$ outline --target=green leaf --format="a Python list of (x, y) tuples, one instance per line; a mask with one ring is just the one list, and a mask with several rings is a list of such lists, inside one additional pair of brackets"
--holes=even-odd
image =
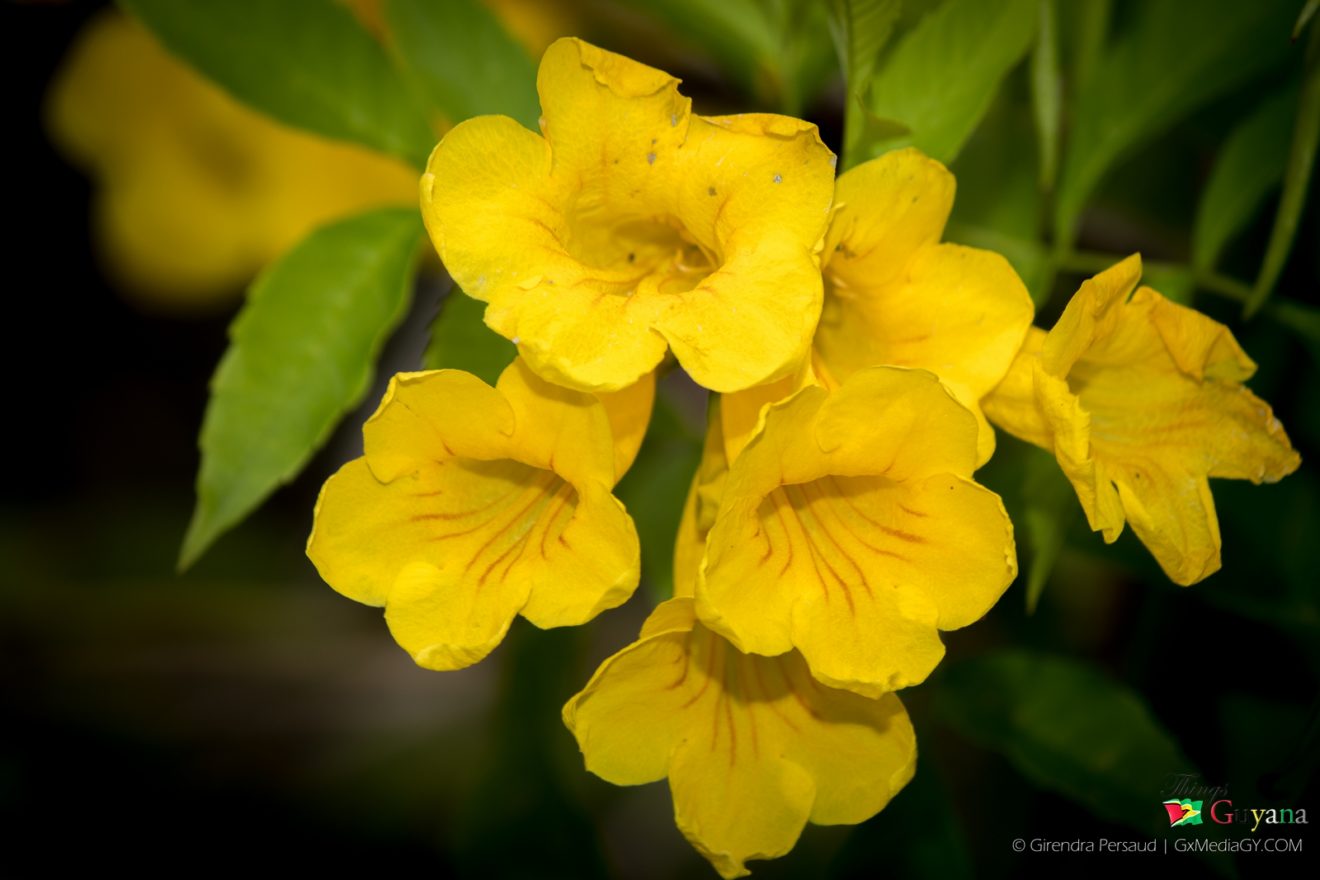
[(1198, 206), (1192, 240), (1192, 263), (1199, 269), (1213, 269), (1226, 245), (1248, 225), (1268, 194), (1282, 179), (1288, 155), (1288, 141), (1298, 97), (1295, 88), (1272, 94), (1234, 129), (1222, 148)]
[(1181, 264), (1171, 264), (1150, 262), (1143, 265), (1143, 284), (1157, 291), (1170, 300), (1185, 305), (1190, 305), (1197, 285), (1197, 278), (1192, 268)]
[(1037, 135), (1039, 158), (1039, 183), (1042, 191), (1048, 192), (1052, 190), (1057, 171), (1057, 162), (1062, 110), (1062, 78), (1059, 63), (1055, 0), (1039, 0), (1039, 20), (1036, 43), (1031, 56), (1031, 83), (1033, 114)]
[(1315, 362), (1320, 363), (1320, 310), (1313, 306), (1288, 300), (1280, 300), (1270, 303), (1266, 308), (1265, 313), (1278, 323), (1295, 333), (1306, 346)]
[(701, 438), (684, 423), (674, 405), (668, 399), (663, 383), (659, 388), (650, 426), (636, 460), (615, 491), (634, 519), (641, 545), (643, 577), (656, 601), (668, 599), (673, 595), (673, 555), (676, 536), (688, 489), (700, 460)]
[(1052, 455), (1032, 446), (1027, 450), (1023, 486), (1023, 509), (1020, 524), (1029, 556), (1026, 571), (1026, 605), (1028, 613), (1034, 612), (1044, 588), (1063, 548), (1068, 531), (1081, 510), (1075, 491)]
[(865, 131), (869, 114), (865, 105), (865, 95), (881, 51), (891, 35), (901, 9), (900, 0), (829, 0), (830, 28), (845, 80), (846, 92), (844, 148), (844, 169), (850, 168), (857, 158), (857, 144), (880, 138)]
[(230, 330), (231, 343), (214, 375), (200, 439), (202, 462), (197, 481), (197, 505), (183, 544), (180, 565), (186, 569), (220, 535), (256, 508), (276, 487), (295, 477), (346, 412), (358, 404), (368, 388), (379, 347), (405, 311), (422, 225), (415, 209), (387, 209), (344, 220), (316, 231), (268, 269), (253, 283), (247, 302)]
[(687, 38), (703, 49), (760, 102), (776, 106), (785, 114), (800, 115), (804, 105), (819, 91), (833, 71), (833, 59), (823, 5), (810, 0), (642, 0), (637, 4), (671, 27), (680, 38)]
[(1069, 91), (1074, 92), (1086, 86), (1091, 80), (1102, 56), (1109, 31), (1112, 14), (1112, 0), (1068, 0), (1057, 5), (1059, 29), (1065, 49), (1064, 54), (1069, 62), (1068, 69)]
[(243, 102), (283, 122), (333, 138), (356, 142), (408, 160), (421, 167), (435, 140), (423, 110), (399, 76), (379, 44), (359, 25), (345, 4), (324, 0), (215, 0), (211, 2), (180, 2), (176, 0), (122, 0), (122, 4), (163, 42), (167, 48)]
[(454, 123), (482, 114), (507, 114), (531, 129), (536, 131), (540, 112), (536, 88), (536, 67), (523, 48), (509, 35), (495, 15), (480, 0), (388, 0), (385, 9), (393, 45), (435, 107)]
[(441, 309), (431, 328), (431, 338), (424, 356), (425, 369), (460, 369), (471, 373), (493, 386), (502, 372), (516, 358), (517, 350), (513, 344), (487, 327), (483, 321), (486, 304), (467, 296), (453, 286), (443, 302)]
[(1154, 834), (1168, 825), (1159, 806), (1161, 792), (1170, 776), (1194, 770), (1173, 737), (1134, 691), (1092, 666), (1074, 660), (1021, 650), (989, 654), (948, 666), (936, 683), (935, 705), (939, 716), (970, 740), (1007, 758), (1020, 772), (1040, 786), (1074, 799), (1102, 818)]
[(904, 124), (912, 134), (895, 140), (863, 143), (864, 156), (873, 156), (900, 146), (913, 145), (946, 164), (954, 159), (991, 104), (1004, 76), (1027, 54), (1036, 28), (1037, 0), (948, 0), (909, 31), (883, 62), (870, 84), (870, 110), (875, 116)]
[(1244, 315), (1249, 317), (1258, 311), (1269, 298), (1286, 263), (1303, 212), (1320, 137), (1320, 28), (1311, 28), (1306, 55), (1306, 69), (1285, 172), (1283, 189), (1264, 261), (1244, 310)]
[(1277, 65), (1287, 54), (1292, 13), (1287, 3), (1248, 3), (1237, 0), (1199, 0), (1193, 3), (1164, 1), (1134, 4), (1131, 24), (1102, 56), (1089, 80), (1081, 86), (1071, 107), (1072, 124), (1053, 218), (1056, 247), (1072, 245), (1077, 219), (1096, 186), (1113, 164), (1132, 149), (1160, 134), (1201, 106)]

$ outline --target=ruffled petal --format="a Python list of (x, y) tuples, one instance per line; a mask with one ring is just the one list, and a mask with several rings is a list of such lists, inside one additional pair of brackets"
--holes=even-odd
[(396, 375), (379, 410), (364, 427), (366, 454), (329, 479), (319, 500), (308, 553), (326, 580), (337, 590), (361, 601), (386, 606), (386, 619), (397, 641), (424, 667), (453, 670), (477, 662), (498, 644), (518, 612), (541, 627), (578, 624), (628, 599), (639, 580), (639, 547), (632, 521), (611, 492), (616, 451), (604, 405), (593, 396), (547, 384), (516, 360), (493, 389), (469, 374), (451, 370)]
[(550, 512), (537, 541), (538, 560), (534, 558), (527, 568), (532, 588), (522, 614), (535, 625), (544, 628), (583, 624), (604, 610), (622, 605), (632, 595), (640, 579), (640, 546), (634, 524), (621, 503), (611, 495), (605, 484), (585, 483), (572, 496), (564, 494), (559, 502), (563, 511), (557, 521)]
[(899, 278), (910, 258), (922, 247), (939, 241), (952, 207), (955, 188), (954, 176), (942, 165), (913, 148), (892, 151), (841, 174), (836, 185), (836, 205), (825, 243), (825, 269), (838, 285), (849, 289), (885, 286)]
[[(606, 408), (596, 396), (565, 388), (546, 381), (535, 374), (522, 358), (517, 358), (500, 376), (496, 389), (514, 411), (514, 433), (509, 442), (519, 460), (556, 473), (576, 485), (593, 482), (612, 487), (616, 481), (615, 467), (616, 453)], [(453, 414), (466, 414), (467, 410), (455, 409), (441, 414), (454, 421)]]
[(466, 292), (489, 303), (485, 321), (517, 344), (532, 369), (556, 383), (592, 391), (618, 390), (634, 382), (658, 365), (668, 345), (695, 380), (719, 391), (745, 387), (787, 375), (803, 357), (820, 307), (819, 248), (833, 191), (832, 157), (812, 126), (784, 117), (754, 116), (708, 119), (692, 116), (672, 76), (576, 40), (565, 39), (547, 49), (537, 82), (542, 99), (544, 140), (503, 118), (479, 118), (459, 125), (435, 148), (421, 192), (429, 231), (446, 265)]
[(456, 369), (396, 374), (391, 380), (381, 404), (364, 425), (364, 451), (372, 472), (378, 480), (389, 481), (414, 470), (460, 456), (482, 459), (502, 458), (508, 456), (514, 429), (514, 412), (502, 395), (471, 374)]
[(860, 822), (879, 811), (912, 776), (916, 740), (901, 704), (893, 695), (871, 701), (817, 684), (797, 653), (771, 658), (742, 654), (694, 620), (690, 599), (661, 604), (645, 627), (641, 639), (605, 662), (585, 689), (565, 706), (564, 719), (577, 738), (590, 769), (612, 782), (634, 784), (669, 775), (679, 829), (724, 877), (744, 876), (747, 860), (780, 856), (792, 848), (807, 820), (823, 824)]
[(986, 402), (987, 413), (1011, 432), (1052, 451), (1073, 485), (1092, 528), (1112, 543), (1128, 521), (1170, 578), (1180, 584), (1196, 583), (1220, 568), (1221, 537), (1207, 477), (1230, 477), (1272, 483), (1296, 469), (1301, 461), (1269, 406), (1241, 385), (1256, 369), (1226, 327), (1145, 287), (1133, 292), (1140, 274), (1140, 258), (1134, 255), (1082, 284), (1053, 329), (1045, 335), (1036, 355), (1030, 338), (1009, 376)]
[(637, 456), (648, 428), (654, 404), (656, 389), (656, 374), (653, 370), (637, 382), (616, 392), (602, 392), (596, 395), (604, 406), (614, 443), (614, 470), (616, 482), (626, 474)]
[(976, 423), (930, 373), (899, 368), (861, 370), (833, 392), (811, 387), (765, 410), (762, 430), (734, 461), (696, 588), (697, 610), (702, 620), (744, 652), (773, 655), (798, 648), (820, 681), (872, 695), (922, 681), (943, 654), (937, 630), (961, 627), (984, 615), (1015, 576), (1016, 560), (1011, 524), (997, 496), (969, 480), (975, 457)]
[(1053, 443), (1051, 430), (1038, 404), (1035, 391), (1034, 372), (1046, 334), (1041, 328), (1031, 327), (1007, 374), (995, 389), (981, 400), (981, 409), (992, 424), (1020, 439), (1049, 450)]
[[(1122, 307), (1135, 287), (1141, 275), (1141, 258), (1134, 254), (1083, 283), (1045, 339), (1041, 351), (1042, 365), (1048, 373), (1061, 377), (1066, 375), (1079, 358), (1090, 352), (1096, 339), (1111, 336), (1122, 317)], [(1112, 352), (1119, 356), (1119, 363), (1123, 360), (1121, 353)]]
[(694, 598), (697, 576), (705, 551), (705, 533), (698, 527), (697, 518), (698, 495), (700, 475), (694, 475), (688, 490), (676, 535), (673, 564), (674, 598)]
[(995, 438), (977, 403), (1001, 381), (1022, 344), (1034, 312), (1028, 292), (1008, 263), (998, 254), (951, 244), (925, 245), (911, 257), (904, 272), (885, 285), (861, 279), (851, 287), (831, 283), (814, 343), (834, 379), (841, 382), (858, 369), (881, 364), (924, 368), (937, 374), (957, 399), (979, 419), (978, 463), (985, 463), (993, 452)]

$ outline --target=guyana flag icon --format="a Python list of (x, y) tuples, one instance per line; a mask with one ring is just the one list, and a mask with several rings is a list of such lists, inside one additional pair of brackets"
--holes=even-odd
[(1202, 824), (1201, 812), (1203, 801), (1183, 799), (1184, 800), (1167, 800), (1162, 803), (1168, 814), (1171, 828), (1186, 825), (1198, 825)]

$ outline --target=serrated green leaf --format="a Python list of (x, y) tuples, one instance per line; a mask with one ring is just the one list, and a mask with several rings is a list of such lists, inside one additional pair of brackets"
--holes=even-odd
[(393, 45), (430, 100), (453, 124), (481, 114), (503, 114), (513, 118), (535, 131), (540, 112), (536, 88), (536, 69), (531, 58), (485, 5), (477, 0), (388, 0), (385, 8)]
[(230, 330), (231, 343), (215, 373), (200, 438), (202, 461), (197, 482), (197, 505), (183, 544), (180, 565), (187, 568), (220, 535), (257, 507), (276, 487), (294, 478), (344, 415), (358, 404), (369, 386), (376, 354), (405, 311), (422, 225), (415, 209), (387, 209), (344, 220), (316, 231), (268, 269), (253, 283), (247, 302)]
[(830, 30), (844, 75), (846, 92), (844, 151), (844, 171), (856, 161), (857, 144), (901, 135), (908, 132), (893, 132), (883, 135), (865, 129), (870, 116), (864, 102), (876, 64), (900, 14), (902, 4), (897, 0), (828, 0)]
[(1074, 239), (1077, 219), (1096, 186), (1113, 164), (1132, 149), (1163, 132), (1201, 106), (1274, 67), (1287, 57), (1292, 13), (1287, 3), (1244, 3), (1239, 0), (1197, 0), (1193, 2), (1164, 1), (1135, 4), (1133, 20), (1102, 57), (1088, 81), (1081, 86), (1071, 107), (1072, 126), (1061, 172), (1054, 220), (1055, 246), (1069, 246)]
[(864, 158), (901, 146), (913, 145), (946, 164), (954, 159), (991, 104), (1005, 74), (1026, 55), (1035, 32), (1037, 9), (1036, 0), (948, 0), (906, 33), (881, 64), (870, 85), (869, 109), (877, 117), (896, 121), (910, 128), (911, 134), (897, 139), (862, 144)]
[(1199, 269), (1213, 269), (1225, 246), (1250, 223), (1267, 195), (1282, 180), (1288, 156), (1288, 141), (1297, 104), (1297, 90), (1291, 89), (1271, 95), (1236, 127), (1223, 146), (1198, 206), (1192, 238), (1192, 263)]
[(1090, 665), (1075, 660), (1020, 650), (999, 652), (949, 665), (935, 683), (935, 705), (939, 716), (968, 739), (1007, 758), (1022, 774), (1042, 787), (1078, 801), (1103, 818), (1154, 834), (1168, 825), (1159, 803), (1162, 789), (1171, 775), (1194, 770), (1177, 743), (1134, 691)]
[(1037, 136), (1039, 160), (1039, 182), (1041, 190), (1047, 192), (1052, 190), (1057, 171), (1057, 162), (1062, 110), (1062, 79), (1059, 60), (1055, 0), (1039, 0), (1037, 36), (1031, 59), (1031, 83), (1033, 114)]
[(1320, 145), (1320, 28), (1313, 28), (1310, 32), (1306, 54), (1306, 69), (1301, 89), (1301, 97), (1295, 119), (1281, 196), (1265, 257), (1244, 310), (1244, 316), (1249, 317), (1258, 311), (1270, 297), (1287, 261), (1304, 208), (1317, 150)]
[(220, 2), (180, 2), (176, 0), (121, 0), (122, 5), (145, 25), (171, 51), (240, 100), (282, 122), (329, 137), (356, 142), (402, 158), (422, 167), (435, 139), (422, 108), (389, 61), (382, 47), (359, 25), (345, 5), (327, 0), (224, 0)]
[(440, 313), (432, 324), (430, 341), (425, 352), (424, 363), (426, 369), (460, 369), (471, 373), (493, 386), (502, 372), (516, 358), (517, 350), (513, 344), (486, 326), (483, 320), (486, 304), (465, 295), (455, 287), (450, 290), (442, 305)]

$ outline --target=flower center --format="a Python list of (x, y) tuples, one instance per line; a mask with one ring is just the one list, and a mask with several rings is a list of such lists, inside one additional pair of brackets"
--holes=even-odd
[(561, 242), (566, 251), (581, 264), (597, 271), (596, 279), (611, 293), (630, 297), (640, 294), (676, 294), (691, 290), (717, 267), (719, 259), (694, 240), (676, 219), (665, 216), (623, 216), (601, 209), (580, 206), (570, 213)]

